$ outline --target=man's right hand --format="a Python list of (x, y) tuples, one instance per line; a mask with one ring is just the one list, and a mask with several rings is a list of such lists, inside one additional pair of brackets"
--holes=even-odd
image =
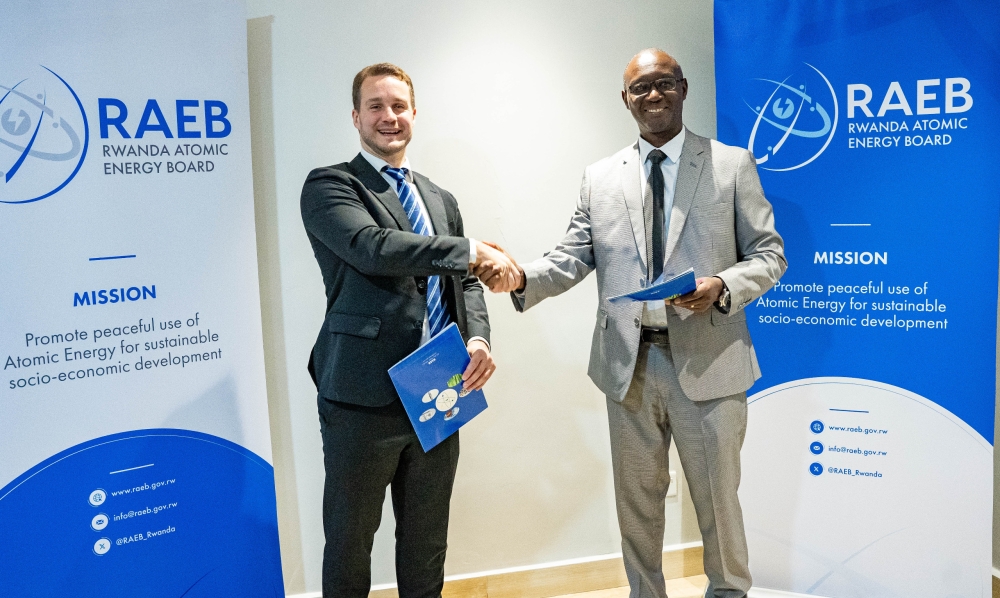
[(494, 293), (504, 293), (523, 289), (525, 282), (524, 272), (512, 257), (501, 247), (493, 243), (477, 241), (477, 261), (472, 272)]

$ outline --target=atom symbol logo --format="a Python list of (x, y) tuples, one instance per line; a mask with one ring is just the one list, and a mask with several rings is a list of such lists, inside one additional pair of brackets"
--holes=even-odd
[(0, 74), (0, 204), (23, 204), (41, 200), (62, 190), (79, 172), (87, 152), (89, 136), (86, 114), (78, 95), (61, 76), (44, 66), (32, 76), (7, 84)]
[[(799, 85), (790, 84), (791, 75), (781, 81), (759, 78), (754, 81), (774, 85), (773, 89), (763, 104), (753, 105), (744, 101), (748, 107), (757, 117), (750, 134), (748, 148), (754, 155), (758, 165), (770, 164), (761, 168), (773, 171), (791, 171), (805, 166), (820, 156), (830, 144), (835, 133), (839, 115), (838, 102), (832, 85), (825, 75), (812, 65), (805, 63), (811, 70), (793, 80)], [(810, 87), (816, 87), (816, 95), (810, 94)], [(761, 123), (771, 125), (762, 130)], [(829, 110), (827, 106), (832, 106), (832, 118)]]

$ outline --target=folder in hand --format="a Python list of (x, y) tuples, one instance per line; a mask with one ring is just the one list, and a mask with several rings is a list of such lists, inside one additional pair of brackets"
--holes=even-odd
[(670, 300), (693, 291), (697, 288), (693, 268), (664, 281), (634, 292), (609, 298), (612, 303), (626, 300), (637, 301)]
[(452, 323), (421, 347), (393, 366), (388, 371), (424, 451), (428, 451), (454, 433), (488, 407), (482, 390), (468, 391), (462, 389), (462, 375), (471, 360), (467, 349), (456, 324)]

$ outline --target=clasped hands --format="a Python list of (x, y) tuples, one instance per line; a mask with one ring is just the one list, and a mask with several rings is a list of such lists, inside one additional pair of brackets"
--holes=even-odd
[(505, 293), (523, 289), (525, 280), (523, 270), (511, 256), (501, 247), (493, 243), (477, 241), (477, 260), (472, 269), (474, 275), (494, 293)]
[[(524, 271), (505, 249), (494, 243), (477, 241), (477, 261), (473, 268), (473, 274), (494, 293), (504, 293), (523, 290), (525, 283)], [(723, 290), (723, 282), (719, 277), (712, 277), (697, 278), (695, 290), (687, 294), (665, 302), (666, 304), (700, 313), (707, 311), (717, 302)]]

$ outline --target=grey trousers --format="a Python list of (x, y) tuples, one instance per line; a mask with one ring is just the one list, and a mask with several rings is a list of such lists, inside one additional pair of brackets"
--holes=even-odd
[(668, 454), (671, 438), (675, 440), (695, 508), (704, 547), (704, 568), (709, 581), (706, 598), (743, 598), (751, 586), (747, 548), (742, 513), (737, 494), (740, 478), (740, 451), (745, 435), (747, 410), (745, 393), (707, 401), (691, 401), (679, 387), (669, 346), (641, 343), (633, 379), (623, 401), (607, 400), (618, 519), (621, 528), (624, 563), (631, 590), (629, 598), (666, 598), (662, 563), (666, 493), (670, 483)]

